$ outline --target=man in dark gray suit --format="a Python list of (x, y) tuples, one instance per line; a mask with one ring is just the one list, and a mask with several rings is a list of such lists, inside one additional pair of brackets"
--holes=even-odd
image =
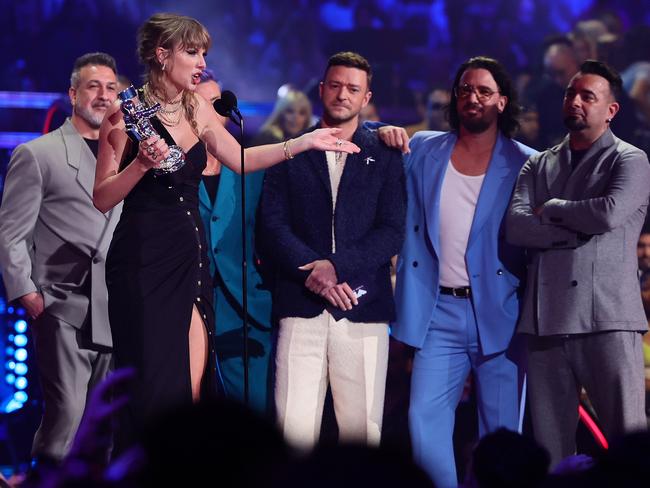
[(650, 189), (650, 166), (644, 152), (614, 136), (608, 126), (620, 108), (617, 99), (621, 91), (621, 78), (602, 62), (586, 61), (567, 86), (563, 107), (564, 121), (570, 132), (562, 143), (529, 159), (520, 173), (507, 218), (507, 237), (511, 243), (529, 248), (529, 271), (524, 305), (518, 331), (528, 335), (529, 363), (529, 398), (535, 437), (550, 451), (553, 464), (574, 453), (580, 390), (585, 388), (606, 436), (611, 437), (646, 427), (642, 336), (647, 329), (637, 276), (636, 244), (646, 214)]
[(112, 344), (108, 318), (104, 266), (105, 256), (121, 210), (117, 208), (104, 215), (93, 206), (92, 197), (100, 125), (106, 111), (117, 97), (115, 60), (105, 53), (89, 53), (77, 59), (72, 72), (69, 93), (74, 113), (59, 129), (15, 148), (10, 161), (0, 211), (0, 265), (9, 301), (15, 300), (24, 307), (31, 319), (31, 328), (44, 403), (44, 413), (33, 443), (32, 453), (35, 458), (59, 462), (68, 451), (83, 413), (89, 389), (102, 380), (109, 370)]

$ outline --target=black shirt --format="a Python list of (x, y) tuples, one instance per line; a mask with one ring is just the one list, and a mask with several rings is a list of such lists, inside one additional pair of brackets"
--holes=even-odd
[(98, 154), (98, 143), (99, 143), (98, 139), (92, 139), (84, 138), (84, 140), (87, 144), (96, 158), (97, 158)]
[(581, 161), (586, 153), (587, 153), (588, 149), (584, 149), (582, 150), (571, 150), (571, 162), (572, 170), (574, 170)]
[(212, 204), (214, 205), (217, 196), (220, 178), (220, 174), (213, 175), (203, 175), (202, 180), (204, 184), (210, 198)]

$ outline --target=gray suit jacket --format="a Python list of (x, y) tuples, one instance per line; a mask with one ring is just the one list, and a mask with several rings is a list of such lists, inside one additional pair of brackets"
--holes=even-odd
[[(519, 322), (519, 332), (541, 335), (576, 334), (615, 330), (646, 331), (647, 323), (641, 301), (637, 269), (636, 245), (646, 213), (650, 191), (650, 166), (644, 152), (617, 138), (608, 129), (591, 147), (573, 171), (568, 137), (559, 145), (530, 158), (521, 170), (506, 220), (507, 240), (513, 244), (529, 248), (529, 271), (523, 310)], [(532, 211), (543, 204), (544, 208), (541, 218)]]
[(107, 294), (105, 280), (105, 256), (121, 210), (121, 205), (104, 215), (93, 206), (92, 199), (96, 160), (90, 149), (68, 119), (62, 127), (16, 148), (9, 163), (0, 211), (0, 267), (9, 300), (14, 300), (30, 292), (39, 291), (44, 295), (45, 313), (65, 321), (76, 328), (91, 327), (91, 342), (105, 346), (112, 346), (107, 309)]

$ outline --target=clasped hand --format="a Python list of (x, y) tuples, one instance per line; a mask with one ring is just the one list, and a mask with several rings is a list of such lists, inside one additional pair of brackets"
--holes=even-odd
[(346, 282), (338, 283), (337, 278), (336, 271), (332, 263), (328, 260), (317, 260), (299, 267), (300, 270), (307, 271), (311, 271), (305, 282), (305, 286), (312, 292), (321, 296), (334, 306), (342, 310), (351, 310), (354, 306), (358, 305), (358, 301), (354, 292)]
[(169, 156), (170, 152), (167, 144), (158, 134), (140, 142), (137, 158), (142, 165), (147, 169), (159, 167), (159, 164)]

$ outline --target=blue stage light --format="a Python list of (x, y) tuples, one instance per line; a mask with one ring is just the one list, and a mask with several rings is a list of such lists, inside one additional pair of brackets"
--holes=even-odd
[[(12, 149), (21, 144), (26, 143), (42, 135), (42, 133), (36, 132), (0, 132), (0, 148), (7, 149)], [(9, 312), (14, 314), (13, 307), (9, 307), (13, 310)]]
[(14, 334), (9, 334), (7, 337), (10, 342), (13, 342), (15, 337)]
[(15, 375), (12, 373), (5, 375), (5, 380), (7, 384), (13, 385), (16, 379)]
[(18, 316), (25, 316), (26, 314), (25, 308), (19, 307), (16, 312)]
[(8, 356), (10, 356), (14, 354), (15, 350), (13, 347), (9, 346), (10, 347), (6, 347), (5, 352)]
[(26, 332), (27, 328), (27, 322), (24, 320), (17, 320), (14, 324), (14, 329), (17, 333), (22, 334)]
[(7, 313), (12, 314), (14, 313), (14, 308), (13, 306), (9, 306), (7, 309)]
[(15, 379), (15, 387), (19, 390), (23, 390), (27, 387), (28, 383), (27, 379), (23, 376), (22, 376)]
[(22, 334), (19, 334), (14, 337), (13, 341), (15, 345), (19, 347), (23, 347), (27, 345), (28, 340), (26, 335)]
[(20, 362), (20, 363), (15, 364), (14, 372), (18, 375), (26, 375), (28, 371), (28, 366), (24, 363)]
[(48, 109), (52, 103), (61, 98), (65, 94), (48, 92), (36, 92), (0, 91), (0, 108), (36, 109)]
[(23, 407), (23, 403), (19, 402), (14, 399), (12, 399), (5, 405), (4, 410), (5, 413), (10, 413)]
[(26, 349), (22, 348), (18, 348), (14, 354), (15, 359), (22, 362), (26, 360), (28, 356)]
[(13, 398), (17, 401), (21, 403), (25, 403), (28, 399), (28, 396), (26, 392), (22, 391), (18, 391), (14, 393)]
[(10, 370), (14, 370), (16, 363), (13, 361), (7, 361), (7, 363), (5, 365), (6, 368)]

